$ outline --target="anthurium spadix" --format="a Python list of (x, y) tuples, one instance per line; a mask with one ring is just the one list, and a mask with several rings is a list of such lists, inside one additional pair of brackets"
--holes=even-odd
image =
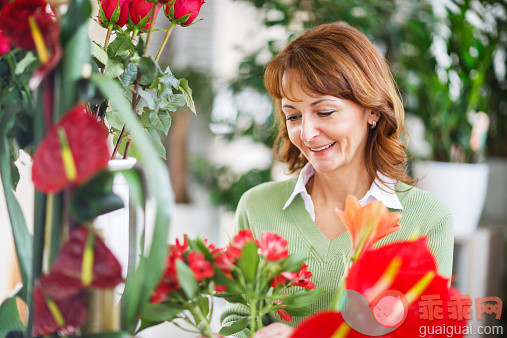
[(113, 254), (106, 246), (101, 238), (90, 229), (81, 225), (80, 227), (72, 231), (68, 242), (64, 245), (48, 275), (43, 276), (40, 280), (42, 290), (48, 295), (55, 299), (62, 299), (70, 297), (78, 293), (85, 287), (100, 288), (104, 289), (113, 288), (122, 281), (121, 269), (121, 265)]
[(78, 185), (86, 181), (97, 172), (107, 166), (109, 158), (109, 150), (106, 142), (107, 132), (103, 126), (87, 110), (84, 105), (79, 104), (67, 112), (64, 116), (46, 135), (34, 154), (32, 172), (32, 178), (36, 189), (45, 193), (57, 193), (70, 184)]

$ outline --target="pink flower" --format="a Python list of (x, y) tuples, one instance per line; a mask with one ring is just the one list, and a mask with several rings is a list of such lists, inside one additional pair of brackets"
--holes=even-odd
[(246, 243), (251, 242), (255, 242), (255, 240), (252, 233), (250, 229), (246, 229), (240, 230), (233, 239), (232, 243), (228, 246), (227, 251), (230, 256), (234, 259), (240, 259), (242, 250)]
[[(99, 4), (103, 11), (107, 21), (103, 22), (99, 13), (99, 23), (104, 26), (107, 27), (108, 24), (115, 24), (121, 27), (125, 26), (127, 22), (129, 14), (129, 7), (131, 0), (100, 0)], [(111, 21), (113, 14), (118, 7), (120, 12), (116, 21)]]
[(204, 257), (204, 253), (199, 253), (198, 255), (195, 251), (191, 251), (188, 256), (188, 261), (190, 269), (193, 271), (197, 281), (200, 281), (205, 278), (209, 278), (214, 275), (214, 271), (210, 263)]
[(261, 240), (259, 250), (259, 254), (266, 257), (267, 261), (274, 261), (283, 259), (288, 256), (288, 248), (287, 250), (288, 241), (282, 237), (274, 233), (268, 232), (264, 232), (261, 236)]

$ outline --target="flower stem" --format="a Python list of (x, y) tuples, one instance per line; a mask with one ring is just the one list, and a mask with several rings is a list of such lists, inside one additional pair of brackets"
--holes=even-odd
[(199, 330), (203, 333), (203, 334), (210, 338), (213, 338), (214, 336), (211, 329), (209, 322), (205, 316), (203, 314), (198, 304), (196, 304), (196, 306), (190, 311), (195, 315), (196, 315), (199, 320), (199, 324), (196, 320), (197, 327), (200, 324), (202, 324), (203, 328)]
[(107, 48), (109, 44), (110, 39), (113, 27), (113, 26), (111, 23), (108, 27), (108, 28), (105, 40), (103, 49), (107, 52)]
[(139, 30), (136, 26), (136, 28), (134, 28), (131, 39), (131, 41), (135, 41), (133, 40), (137, 37)]
[(165, 36), (161, 45), (157, 53), (155, 58), (155, 62), (158, 62), (159, 58), (160, 58), (161, 54), (164, 49), (173, 30), (176, 25), (176, 21), (172, 21), (170, 26), (166, 32)]
[(255, 298), (250, 298), (250, 337), (254, 337), (256, 324), (257, 311), (256, 304), (257, 302)]
[(147, 36), (144, 54), (145, 56), (148, 49), (149, 43), (150, 43), (153, 30), (156, 18), (156, 16), (155, 18), (157, 12), (156, 10), (156, 6), (158, 6), (158, 3), (153, 3), (153, 6), (150, 13), (150, 22), (148, 34)]
[(50, 268), (51, 248), (51, 242), (52, 244), (51, 238), (52, 232), (53, 218), (54, 194), (48, 193), (46, 200), (46, 212), (45, 225), (44, 248), (42, 271), (44, 274), (48, 273)]

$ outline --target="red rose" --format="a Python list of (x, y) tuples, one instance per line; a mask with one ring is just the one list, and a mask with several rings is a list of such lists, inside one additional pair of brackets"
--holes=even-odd
[(10, 41), (14, 45), (23, 49), (31, 50), (35, 48), (29, 23), (29, 17), (34, 17), (38, 27), (47, 44), (52, 45), (46, 41), (52, 37), (54, 31), (58, 26), (53, 14), (45, 11), (47, 3), (43, 0), (16, 0), (1, 10), (0, 15), (0, 30)]
[[(98, 171), (108, 165), (109, 153), (107, 142), (107, 132), (104, 128), (87, 110), (83, 105), (79, 104), (66, 114), (47, 134), (38, 147), (33, 158), (32, 179), (37, 190), (47, 193), (55, 193), (60, 191), (69, 184), (80, 184), (86, 181)], [(66, 147), (62, 142), (62, 134), (66, 135)]]
[(192, 24), (199, 13), (202, 5), (204, 4), (204, 0), (176, 0), (173, 5), (166, 6), (165, 11), (166, 15), (172, 20), (173, 19), (178, 20), (182, 18), (187, 15), (189, 15), (188, 19), (180, 24), (183, 26), (186, 26)]
[(266, 257), (267, 261), (274, 261), (283, 259), (288, 256), (288, 248), (287, 250), (288, 241), (282, 237), (274, 233), (269, 232), (265, 232), (261, 234), (261, 238), (259, 250), (259, 254)]
[[(150, 2), (143, 0), (134, 0), (130, 3), (129, 18), (129, 26), (137, 26), (144, 18), (150, 15), (151, 10), (154, 4)], [(148, 29), (151, 18), (149, 16), (145, 26), (139, 28)], [(156, 8), (155, 19), (160, 9), (162, 5), (158, 4)]]
[(0, 32), (0, 56), (4, 54), (10, 50), (10, 43), (8, 39)]
[(197, 254), (194, 250), (188, 256), (188, 261), (190, 269), (194, 272), (195, 277), (198, 282), (205, 278), (211, 278), (214, 274), (214, 270), (211, 265), (204, 257), (204, 253)]
[[(115, 24), (121, 27), (125, 26), (127, 22), (129, 14), (129, 7), (131, 0), (101, 0), (99, 4), (103, 11), (105, 16), (105, 22), (102, 21), (100, 13), (99, 16), (99, 23), (105, 27), (110, 23)], [(119, 11), (119, 16), (116, 20), (112, 20), (113, 15), (116, 9), (120, 10)]]

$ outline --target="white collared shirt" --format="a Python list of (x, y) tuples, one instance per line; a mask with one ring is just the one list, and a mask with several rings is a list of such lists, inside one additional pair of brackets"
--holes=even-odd
[[(379, 177), (387, 183), (382, 183), (379, 179), (375, 179), (370, 188), (363, 198), (360, 199), (359, 203), (363, 206), (372, 201), (377, 200), (382, 202), (387, 207), (392, 209), (403, 210), (403, 208), (394, 189), (397, 181), (378, 172)], [(292, 193), (283, 207), (283, 211), (291, 204), (296, 196), (300, 193), (303, 200), (305, 208), (310, 215), (313, 221), (315, 221), (315, 211), (313, 202), (306, 189), (306, 185), (315, 172), (313, 166), (308, 162), (303, 168), (300, 173), (294, 189)]]

